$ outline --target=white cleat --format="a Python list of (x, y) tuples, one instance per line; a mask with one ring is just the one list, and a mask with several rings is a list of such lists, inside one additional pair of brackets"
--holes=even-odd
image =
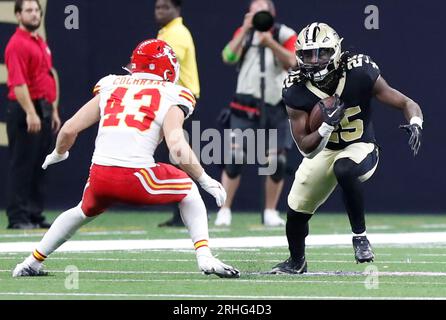
[(231, 225), (232, 215), (231, 210), (228, 208), (222, 208), (218, 211), (217, 216), (217, 217), (214, 223), (215, 226), (229, 226)]
[(270, 209), (266, 209), (264, 212), (264, 225), (270, 227), (284, 226), (286, 224), (285, 221), (280, 216), (278, 211)]
[(199, 268), (204, 274), (209, 275), (214, 274), (222, 278), (240, 278), (240, 271), (231, 266), (225, 264), (218, 259), (212, 256), (206, 255), (198, 255), (197, 260)]
[(13, 277), (26, 277), (43, 276), (47, 276), (48, 274), (47, 272), (43, 270), (42, 265), (38, 269), (34, 269), (24, 262), (17, 264), (17, 265), (13, 271), (12, 274)]

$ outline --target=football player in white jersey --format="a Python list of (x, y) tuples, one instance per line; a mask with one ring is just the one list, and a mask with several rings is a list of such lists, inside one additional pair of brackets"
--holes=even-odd
[[(194, 180), (206, 191), (215, 197), (218, 207), (225, 203), (226, 193), (221, 184), (207, 175), (185, 139), (182, 128), (183, 122), (193, 111), (195, 100), (190, 90), (176, 84), (179, 73), (179, 65), (173, 51), (163, 40), (149, 39), (139, 44), (135, 49), (131, 58), (131, 75), (122, 76), (110, 75), (100, 80), (93, 90), (96, 96), (87, 103), (69, 120), (63, 126), (58, 136), (55, 149), (46, 159), (42, 167), (46, 169), (49, 165), (68, 159), (69, 151), (80, 132), (98, 122), (99, 128), (88, 181), (85, 188), (81, 202), (77, 206), (62, 213), (55, 221), (31, 255), (13, 269), (13, 277), (47, 275), (42, 266), (43, 261), (74, 234), (79, 228), (116, 203), (143, 205), (178, 203), (183, 221), (188, 229), (196, 250), (196, 255), (199, 269), (206, 274), (215, 274), (221, 277), (235, 278), (239, 276), (239, 271), (215, 258), (208, 247), (208, 229), (206, 209)], [(158, 145), (164, 138), (172, 156), (184, 171), (168, 164), (156, 163), (153, 156)]]

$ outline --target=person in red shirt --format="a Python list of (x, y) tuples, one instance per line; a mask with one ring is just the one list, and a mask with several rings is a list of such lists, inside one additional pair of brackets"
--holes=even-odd
[(8, 229), (19, 229), (47, 228), (51, 225), (46, 222), (42, 213), (44, 205), (43, 200), (43, 184), (44, 172), (41, 167), (46, 155), (50, 151), (52, 142), (52, 131), (57, 132), (60, 127), (61, 123), (55, 103), (57, 95), (56, 83), (53, 72), (51, 52), (46, 42), (37, 32), (42, 20), (42, 13), (41, 6), (38, 0), (15, 0), (15, 15), (20, 25), (7, 44), (5, 52), (5, 60), (8, 72), (8, 78), (7, 82), (9, 103), (6, 117), (10, 156), (9, 175), (7, 191), (8, 204), (6, 209), (9, 222)]

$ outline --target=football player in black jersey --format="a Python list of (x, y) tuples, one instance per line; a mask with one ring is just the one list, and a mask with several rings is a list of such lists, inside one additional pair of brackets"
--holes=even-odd
[[(286, 231), (291, 257), (273, 268), (271, 273), (297, 274), (306, 272), (307, 268), (305, 257), (305, 239), (309, 231), (308, 222), (318, 207), (324, 203), (339, 183), (342, 190), (343, 199), (353, 233), (353, 246), (356, 261), (360, 263), (373, 261), (374, 255), (366, 234), (362, 183), (370, 178), (376, 169), (378, 161), (378, 149), (376, 145), (371, 117), (370, 99), (374, 96), (381, 102), (401, 110), (409, 123), (402, 126), (410, 135), (409, 144), (415, 156), (418, 152), (421, 142), (423, 117), (421, 109), (417, 103), (388, 85), (381, 75), (378, 67), (369, 56), (361, 54), (355, 55), (341, 51), (341, 38), (331, 27), (323, 23), (312, 23), (301, 30), (296, 43), (296, 53), (299, 64), (297, 72), (292, 72), (284, 82), (283, 97), (287, 107), (293, 137), (300, 152), (305, 156), (296, 173), (294, 182), (288, 197), (288, 209)], [(307, 123), (311, 110), (320, 100), (335, 95), (333, 106), (327, 107), (320, 103), (324, 123), (314, 132), (309, 132)]]

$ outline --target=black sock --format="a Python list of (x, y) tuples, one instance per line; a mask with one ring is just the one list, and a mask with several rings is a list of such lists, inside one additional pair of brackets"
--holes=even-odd
[(362, 184), (359, 180), (357, 170), (358, 165), (352, 160), (346, 158), (336, 161), (334, 167), (334, 171), (338, 182), (342, 190), (343, 200), (349, 219), (351, 227), (353, 233), (360, 234), (366, 231), (365, 219), (364, 204), (363, 188)]
[(293, 260), (298, 261), (305, 256), (305, 239), (309, 232), (309, 226), (308, 222), (312, 216), (311, 214), (307, 214), (295, 211), (288, 207), (286, 229), (286, 233), (288, 241), (290, 254)]
[(360, 185), (359, 188), (353, 188), (352, 191), (347, 191), (343, 190), (343, 199), (349, 219), (351, 227), (353, 233), (360, 234), (366, 231), (364, 208), (362, 189)]

